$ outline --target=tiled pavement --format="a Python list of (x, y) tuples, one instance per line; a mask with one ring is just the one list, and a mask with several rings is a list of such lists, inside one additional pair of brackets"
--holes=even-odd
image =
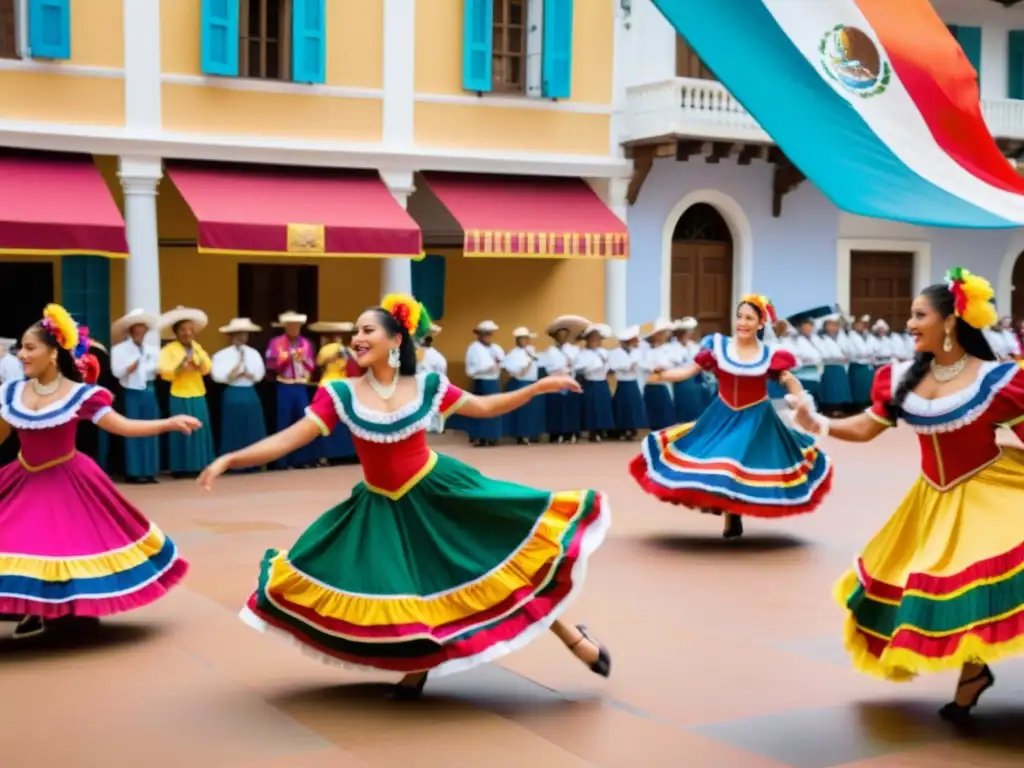
[(173, 535), (194, 565), (187, 584), (151, 608), (109, 623), (99, 641), (76, 649), (0, 646), (0, 765), (4, 768), (308, 768), (362, 766), (470, 767), (735, 768), (944, 768), (1020, 766), (1024, 737), (1024, 659), (999, 666), (997, 686), (985, 696), (974, 735), (956, 736), (934, 716), (955, 683), (948, 675), (896, 686), (853, 674), (840, 645), (841, 612), (830, 603), (830, 587), (863, 541), (882, 523), (916, 473), (914, 436), (900, 429), (870, 447), (830, 445), (837, 467), (835, 490), (820, 512), (804, 519), (748, 524), (748, 538), (732, 544), (718, 538), (718, 520), (659, 504), (634, 488), (624, 468), (634, 446), (616, 444), (472, 450), (453, 438), (441, 438), (439, 447), (497, 476), (551, 488), (598, 487), (610, 493), (615, 519), (610, 539), (594, 560), (586, 590), (569, 617), (585, 620), (614, 651), (614, 676), (607, 682), (588, 673), (554, 639), (545, 637), (500, 663), (429, 683), (425, 701), (400, 705), (385, 700), (385, 679), (319, 665), (274, 638), (254, 633), (234, 617), (253, 585), (259, 556), (268, 546), (287, 546), (307, 522), (345, 494), (358, 470), (343, 468), (226, 479), (214, 494), (203, 494), (186, 482), (126, 492)]

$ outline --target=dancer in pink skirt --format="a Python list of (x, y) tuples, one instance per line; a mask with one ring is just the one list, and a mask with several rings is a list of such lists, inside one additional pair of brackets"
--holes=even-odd
[(157, 600), (184, 576), (188, 567), (170, 540), (123, 497), (106, 474), (89, 457), (75, 452), (76, 422), (87, 419), (108, 432), (125, 437), (144, 437), (171, 431), (189, 433), (202, 425), (188, 415), (152, 421), (127, 420), (112, 410), (112, 396), (106, 389), (82, 382), (81, 356), (88, 352), (88, 341), (63, 307), (52, 304), (47, 307), (42, 320), (25, 332), (18, 357), (24, 367), (25, 380), (0, 384), (0, 444), (16, 429), (21, 447), (17, 461), (0, 468), (0, 620), (17, 624), (12, 637), (21, 639), (60, 626), (129, 611)]

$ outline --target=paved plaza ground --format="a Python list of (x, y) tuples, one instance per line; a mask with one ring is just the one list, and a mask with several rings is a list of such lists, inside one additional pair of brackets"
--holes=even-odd
[(258, 634), (235, 617), (254, 585), (260, 556), (269, 547), (288, 545), (310, 521), (346, 495), (360, 470), (348, 467), (227, 478), (209, 495), (184, 480), (124, 491), (174, 538), (193, 565), (185, 584), (155, 606), (106, 623), (96, 639), (74, 648), (4, 644), (0, 649), (0, 766), (12, 768), (343, 768), (351, 766), (446, 768), (660, 768), (945, 768), (1021, 766), (1024, 752), (1024, 660), (1004, 663), (978, 711), (977, 733), (968, 738), (953, 734), (934, 714), (953, 691), (955, 676), (945, 675), (897, 686), (854, 674), (840, 645), (842, 613), (830, 600), (831, 582), (852, 563), (859, 546), (882, 524), (915, 477), (918, 457), (914, 434), (900, 428), (868, 446), (828, 444), (837, 466), (834, 492), (817, 514), (778, 522), (749, 522), (744, 540), (724, 542), (718, 519), (659, 503), (636, 489), (625, 468), (637, 444), (471, 448), (452, 435), (435, 439), (438, 447), (496, 476), (551, 489), (597, 487), (610, 495), (614, 520), (609, 540), (593, 559), (585, 591), (567, 618), (585, 622), (613, 652), (613, 675), (606, 681), (590, 673), (549, 635), (502, 662), (428, 683), (426, 699), (413, 704), (386, 701), (386, 676), (363, 675), (316, 663), (276, 638)]

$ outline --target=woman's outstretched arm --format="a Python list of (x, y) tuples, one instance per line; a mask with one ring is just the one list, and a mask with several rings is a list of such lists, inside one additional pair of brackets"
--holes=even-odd
[(659, 373), (655, 373), (647, 380), (651, 383), (656, 383), (660, 382), (669, 383), (673, 383), (685, 381), (696, 376), (701, 373), (703, 369), (698, 365), (693, 363), (683, 367), (667, 370)]
[(827, 435), (843, 441), (861, 443), (870, 442), (893, 425), (866, 411), (858, 415), (837, 419), (829, 419), (815, 412), (809, 395), (796, 395), (791, 395), (786, 398), (795, 409), (794, 418), (797, 425), (802, 429), (812, 435), (821, 436)]
[(506, 414), (524, 405), (536, 396), (564, 391), (580, 392), (580, 385), (575, 379), (565, 376), (549, 376), (541, 379), (527, 387), (511, 392), (485, 396), (469, 395), (457, 410), (459, 414), (471, 418), (481, 419), (492, 418)]
[(265, 465), (285, 456), (309, 444), (322, 435), (322, 428), (314, 419), (305, 417), (289, 427), (243, 449), (223, 456), (217, 461), (226, 463), (226, 469), (237, 469)]

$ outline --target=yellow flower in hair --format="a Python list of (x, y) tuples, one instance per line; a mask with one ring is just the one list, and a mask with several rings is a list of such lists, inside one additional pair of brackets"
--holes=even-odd
[(56, 340), (60, 347), (68, 351), (72, 351), (78, 346), (79, 338), (78, 325), (67, 311), (59, 304), (51, 303), (43, 311), (43, 324)]
[(402, 294), (388, 294), (382, 299), (381, 306), (386, 310), (410, 333), (414, 333), (419, 325), (422, 309), (421, 305), (413, 296)]
[(992, 301), (994, 295), (994, 291), (990, 283), (985, 279), (964, 270), (961, 276), (960, 285), (967, 303), (959, 316), (970, 326), (977, 329), (988, 328), (998, 321), (998, 313)]

